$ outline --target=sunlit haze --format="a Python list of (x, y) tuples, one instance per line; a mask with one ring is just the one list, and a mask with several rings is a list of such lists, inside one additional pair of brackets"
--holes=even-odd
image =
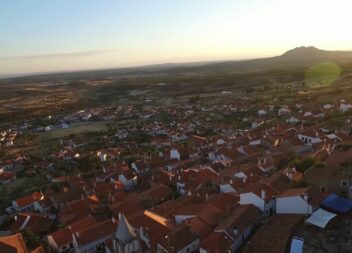
[(329, 50), (352, 50), (352, 35), (348, 26), (352, 22), (351, 18), (352, 0), (298, 0), (294, 1), (284, 0), (231, 0), (91, 0), (14, 0), (0, 2), (0, 75), (40, 72), (119, 67), (174, 62), (206, 61), (255, 58), (277, 55), (298, 46), (312, 46)]

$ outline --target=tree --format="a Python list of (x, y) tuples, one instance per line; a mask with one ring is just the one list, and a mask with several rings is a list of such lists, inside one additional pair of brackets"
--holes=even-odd
[(35, 233), (31, 230), (30, 229), (26, 229), (22, 231), (22, 235), (25, 241), (27, 246), (32, 249), (38, 247), (40, 243), (40, 237)]
[(310, 168), (315, 165), (316, 162), (314, 158), (312, 157), (307, 157), (302, 160), (298, 161), (299, 160), (295, 160), (293, 163), (294, 166), (295, 164), (296, 169), (303, 173)]

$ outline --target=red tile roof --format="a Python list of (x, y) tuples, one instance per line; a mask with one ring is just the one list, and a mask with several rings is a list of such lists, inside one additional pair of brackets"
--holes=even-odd
[(157, 216), (156, 216), (145, 212), (140, 215), (129, 220), (130, 223), (133, 227), (138, 228), (142, 227), (144, 232), (147, 234), (149, 241), (150, 239), (151, 248), (155, 250), (156, 252), (157, 243), (160, 239), (162, 237), (166, 235), (171, 231), (169, 227), (165, 225), (164, 221), (161, 217), (160, 221)]
[(278, 197), (285, 197), (298, 196), (302, 196), (306, 193), (308, 193), (308, 192), (311, 188), (311, 186), (307, 186), (309, 187), (297, 188), (295, 188), (289, 189), (281, 193)]
[(0, 252), (3, 253), (28, 253), (28, 251), (22, 236), (19, 232), (18, 234), (12, 235), (10, 236), (0, 237)]
[(215, 230), (217, 232), (225, 232), (225, 231), (235, 239), (237, 235), (233, 232), (235, 227), (239, 230), (239, 234), (241, 234), (245, 232), (245, 231), (248, 227), (252, 227), (255, 222), (259, 222), (259, 221), (261, 217), (261, 213), (259, 209), (252, 205), (240, 205), (242, 206), (237, 206), (235, 210), (218, 225)]
[(172, 231), (166, 236), (165, 236), (160, 239), (158, 244), (159, 244), (170, 253), (175, 253), (182, 249), (189, 244), (197, 239), (196, 235), (192, 232), (188, 226), (184, 225), (183, 225)]
[(32, 251), (30, 252), (33, 253), (46, 253), (46, 252), (43, 246), (40, 246), (38, 247)]
[(51, 226), (54, 222), (54, 220), (45, 215), (40, 214), (31, 212), (27, 212), (25, 213), (24, 212), (17, 214), (15, 217), (15, 222), (10, 226), (9, 230), (14, 232), (18, 232), (26, 228), (31, 229), (33, 232), (38, 233), (42, 233), (49, 230)]
[(303, 223), (304, 215), (283, 214), (281, 215), (275, 215), (270, 218), (265, 225), (258, 229), (258, 230), (251, 238), (249, 243), (247, 243), (242, 253), (262, 253), (265, 248), (265, 252), (276, 253), (280, 253), (285, 252), (290, 238), (293, 231), (298, 224)]
[(11, 172), (3, 172), (1, 173), (0, 174), (0, 181), (5, 181), (15, 178), (15, 174)]
[(58, 247), (61, 247), (65, 245), (70, 243), (73, 240), (71, 231), (69, 229), (65, 228), (66, 229), (61, 229), (54, 232), (48, 235), (50, 237), (52, 237)]
[(265, 200), (269, 200), (278, 195), (279, 193), (278, 191), (265, 183), (255, 183), (257, 184), (252, 184), (247, 187), (244, 192), (252, 192), (258, 196), (261, 197), (262, 191), (266, 192), (265, 193)]
[(231, 247), (232, 243), (231, 239), (224, 233), (222, 232), (214, 232), (210, 234), (205, 238), (205, 239), (201, 241), (201, 248), (207, 251), (207, 253), (221, 253), (228, 252)]
[(78, 231), (82, 230), (86, 228), (97, 224), (97, 222), (93, 217), (89, 216), (86, 217), (73, 223), (68, 227), (72, 233), (74, 233)]
[(111, 220), (107, 220), (89, 227), (74, 233), (74, 236), (79, 246), (80, 245), (84, 245), (106, 237), (111, 237), (113, 233), (116, 229), (117, 228), (117, 224), (112, 222)]
[(35, 192), (33, 193), (28, 195), (24, 197), (17, 199), (16, 198), (16, 203), (21, 209), (21, 207), (25, 207), (32, 204), (33, 203), (38, 200), (40, 200), (45, 196), (41, 193), (39, 192)]

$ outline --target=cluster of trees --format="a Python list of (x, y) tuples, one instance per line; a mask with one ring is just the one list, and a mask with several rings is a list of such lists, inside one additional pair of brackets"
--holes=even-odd
[(303, 173), (316, 164), (316, 160), (312, 157), (307, 157), (300, 160), (297, 159), (293, 160), (292, 165), (299, 171)]

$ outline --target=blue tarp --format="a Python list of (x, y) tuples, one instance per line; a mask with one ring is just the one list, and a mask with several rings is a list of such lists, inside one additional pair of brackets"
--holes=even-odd
[(321, 205), (333, 211), (340, 213), (347, 213), (351, 211), (352, 211), (352, 201), (344, 198), (332, 193), (324, 199), (321, 203)]

